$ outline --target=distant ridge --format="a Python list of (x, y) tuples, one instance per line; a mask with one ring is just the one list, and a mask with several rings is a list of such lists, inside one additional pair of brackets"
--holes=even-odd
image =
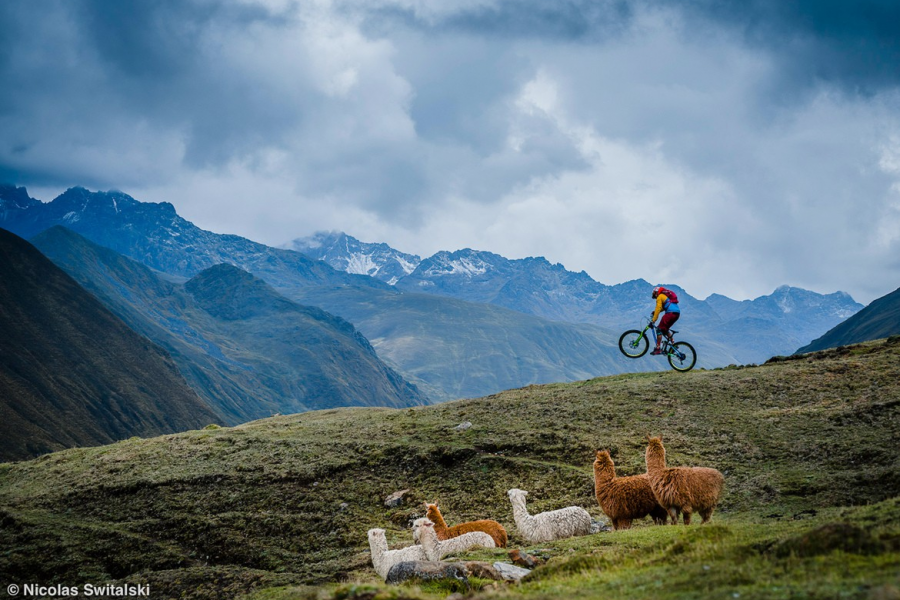
[[(634, 327), (649, 312), (652, 283), (641, 279), (610, 285), (597, 282), (585, 272), (568, 271), (561, 263), (554, 264), (543, 257), (509, 259), (495, 253), (467, 248), (454, 251), (441, 251), (419, 261), (411, 271), (390, 282), (399, 290), (430, 294), (495, 305), (552, 320), (573, 323), (588, 323), (616, 330)], [(764, 361), (773, 355), (790, 353), (799, 345), (820, 335), (862, 308), (845, 292), (821, 294), (783, 284), (770, 294), (750, 300), (737, 301), (715, 293), (701, 301), (673, 282), (658, 282), (677, 291), (684, 309), (679, 328), (705, 348), (703, 353), (714, 365), (723, 366), (731, 362), (748, 363)], [(292, 247), (326, 261), (336, 269), (348, 269), (348, 265), (371, 264), (376, 273), (405, 254), (384, 244), (366, 244), (342, 232), (322, 232), (293, 241)]]
[(795, 354), (800, 354), (888, 337), (895, 335), (900, 335), (900, 287), (898, 289), (874, 301), (857, 313), (833, 328), (809, 344), (798, 349)]
[(0, 461), (21, 459), (69, 447), (101, 445), (132, 436), (152, 436), (198, 428), (223, 420), (189, 388), (167, 352), (133, 331), (28, 242), (0, 228)]

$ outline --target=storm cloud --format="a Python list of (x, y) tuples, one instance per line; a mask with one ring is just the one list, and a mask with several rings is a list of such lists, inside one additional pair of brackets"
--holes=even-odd
[(199, 226), (276, 245), (321, 229), (335, 229), (422, 255), (469, 246), (516, 257), (540, 255), (609, 284), (636, 278), (681, 284), (697, 296), (718, 292), (741, 298), (765, 294), (784, 282), (824, 292), (844, 290), (865, 302), (900, 286), (900, 7), (885, 1), (750, 0), (743, 2), (644, 0), (534, 2), (490, 0), (185, 1), (43, 0), (0, 4), (0, 179), (24, 186), (44, 201), (71, 185), (123, 190), (143, 201), (168, 201)]

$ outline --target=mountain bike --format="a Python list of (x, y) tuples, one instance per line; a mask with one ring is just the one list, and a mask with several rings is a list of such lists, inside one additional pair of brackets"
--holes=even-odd
[[(684, 341), (674, 342), (674, 335), (678, 331), (670, 330), (672, 337), (671, 341), (667, 336), (662, 335), (662, 342), (660, 346), (661, 354), (666, 356), (671, 367), (677, 371), (684, 372), (691, 370), (696, 364), (697, 354), (692, 345)], [(648, 329), (652, 330), (655, 337), (662, 334), (657, 333), (655, 324), (645, 317), (646, 324), (643, 330), (629, 330), (624, 332), (619, 339), (619, 349), (626, 356), (630, 358), (640, 358), (646, 354), (650, 346), (650, 342), (646, 334)]]

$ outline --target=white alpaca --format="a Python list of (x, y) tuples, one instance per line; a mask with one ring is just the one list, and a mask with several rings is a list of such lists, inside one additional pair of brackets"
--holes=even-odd
[(380, 577), (385, 581), (392, 566), (401, 562), (414, 561), (427, 561), (423, 547), (415, 545), (394, 550), (389, 550), (384, 529), (369, 529), (368, 536), (373, 566)]
[(447, 540), (439, 541), (432, 522), (427, 519), (417, 519), (414, 523), (414, 538), (420, 542), (428, 561), (439, 561), (447, 555), (462, 552), (474, 547), (495, 548), (496, 544), (494, 540), (489, 534), (480, 531), (470, 532)]
[(586, 510), (577, 506), (572, 506), (557, 510), (545, 512), (532, 516), (527, 512), (525, 496), (529, 493), (519, 489), (512, 489), (507, 492), (513, 507), (514, 517), (519, 534), (530, 543), (541, 543), (576, 536), (589, 534), (591, 530), (591, 519)]

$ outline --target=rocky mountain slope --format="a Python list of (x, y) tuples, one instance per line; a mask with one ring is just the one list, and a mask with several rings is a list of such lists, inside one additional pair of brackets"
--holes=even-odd
[(312, 258), (323, 261), (340, 271), (370, 276), (391, 285), (395, 284), (399, 279), (408, 275), (422, 262), (419, 256), (400, 252), (383, 243), (377, 244), (365, 243), (341, 232), (323, 232), (304, 238), (297, 238), (285, 247), (302, 253)]
[(68, 447), (99, 445), (137, 435), (148, 436), (192, 429), (222, 421), (220, 417), (190, 389), (167, 352), (135, 332), (24, 239), (0, 229), (0, 460), (21, 459)]
[(134, 329), (168, 350), (191, 386), (231, 424), (282, 413), (343, 406), (410, 406), (425, 403), (423, 395), (380, 361), (368, 341), (346, 321), (317, 308), (300, 305), (280, 295), (266, 283), (232, 265), (222, 264), (206, 269), (182, 285), (162, 278), (145, 266), (91, 242), (58, 225), (32, 238), (35, 245), (101, 300)]
[[(455, 590), (475, 598), (771, 598), (887, 598), (896, 588), (900, 546), (900, 461), (892, 443), (900, 434), (900, 338), (770, 362), (764, 366), (703, 371), (635, 374), (512, 390), (489, 397), (410, 409), (339, 409), (273, 418), (233, 428), (211, 429), (53, 454), (40, 460), (0, 466), (0, 547), (15, 550), (0, 553), (0, 580), (74, 584), (111, 581), (150, 585), (155, 598), (349, 599), (385, 598), (438, 599)], [(670, 466), (698, 465), (716, 468), (726, 475), (725, 493), (711, 524), (658, 528), (643, 520), (632, 529), (530, 546), (517, 533), (506, 491), (514, 487), (529, 490), (529, 509), (538, 512), (574, 505), (585, 507), (596, 520), (604, 519), (594, 497), (591, 464), (596, 448), (610, 449), (620, 475), (643, 473), (645, 434), (663, 435)], [(495, 518), (510, 532), (510, 544), (548, 561), (513, 588), (474, 578), (467, 589), (446, 584), (383, 586), (372, 569), (365, 532), (372, 527), (386, 528), (392, 548), (412, 543), (407, 524), (422, 514), (422, 501), (438, 501), (449, 522)], [(510, 561), (504, 548), (467, 553), (464, 560)], [(406, 502), (392, 508), (383, 504), (386, 495), (407, 489)]]
[(900, 334), (900, 288), (874, 301), (863, 309), (807, 345), (798, 349), (797, 353), (804, 353), (882, 338)]
[(238, 236), (219, 234), (203, 230), (179, 216), (170, 203), (143, 203), (119, 191), (92, 192), (80, 187), (71, 188), (48, 204), (29, 198), (26, 189), (0, 185), (0, 225), (26, 239), (56, 225), (61, 225), (100, 245), (111, 249), (158, 271), (181, 277), (189, 278), (210, 267), (223, 263), (233, 264), (262, 278), (273, 286), (334, 285), (386, 286), (369, 277), (348, 274), (294, 251), (272, 248)]

